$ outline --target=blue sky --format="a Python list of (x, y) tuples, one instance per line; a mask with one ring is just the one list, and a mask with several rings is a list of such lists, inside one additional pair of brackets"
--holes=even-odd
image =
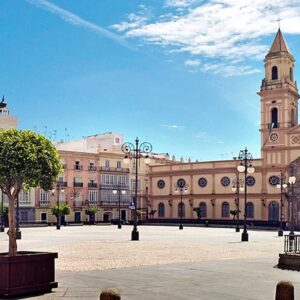
[(146, 1), (132, 0), (0, 0), (0, 29), (0, 94), (4, 94), (12, 113), (19, 117), (19, 127), (39, 131), (54, 139), (75, 139), (88, 135), (110, 131), (123, 133), (128, 141), (133, 141), (137, 135), (141, 141), (150, 141), (155, 152), (166, 152), (194, 160), (212, 160), (229, 159), (246, 146), (255, 157), (260, 157), (259, 125), (260, 121), (260, 102), (257, 94), (264, 75), (263, 59), (271, 44), (278, 28), (278, 16), (283, 34), (296, 60), (295, 79), (299, 78), (300, 35), (300, 0), (281, 1), (277, 0), (217, 0), (206, 1), (196, 0), (150, 0)]

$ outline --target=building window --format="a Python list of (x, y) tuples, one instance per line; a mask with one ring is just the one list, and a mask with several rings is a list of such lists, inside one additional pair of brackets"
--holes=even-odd
[(207, 216), (207, 210), (206, 203), (202, 202), (201, 202), (199, 206), (200, 212), (200, 218), (206, 218)]
[(225, 187), (229, 186), (230, 182), (230, 181), (229, 177), (225, 177), (227, 176), (223, 177), (222, 176), (221, 183), (224, 187)]
[(222, 217), (225, 218), (229, 217), (230, 210), (229, 203), (227, 202), (223, 202), (222, 205)]
[(203, 177), (201, 177), (198, 181), (198, 185), (201, 187), (205, 187), (207, 184), (207, 179)]
[[(131, 189), (132, 193), (134, 193), (136, 188), (135, 189), (136, 185), (135, 179), (131, 179)], [(138, 183), (137, 190), (139, 193), (140, 189), (140, 179), (138, 179)]]
[(47, 213), (46, 212), (42, 212), (41, 215), (41, 221), (43, 222), (47, 222)]
[(117, 168), (119, 168), (120, 170), (121, 166), (121, 161), (117, 161)]
[(270, 176), (269, 179), (269, 183), (274, 186), (275, 186), (280, 183), (280, 178), (277, 176)]
[(293, 81), (294, 80), (293, 77), (293, 70), (294, 69), (290, 68), (290, 80)]
[(247, 202), (246, 209), (246, 214), (247, 218), (254, 218), (254, 204), (251, 202)]
[(115, 139), (115, 143), (118, 144), (120, 143), (120, 138), (116, 137)]
[(271, 221), (278, 221), (279, 219), (279, 206), (277, 202), (273, 201), (270, 204), (269, 202), (268, 211), (268, 220)]
[(278, 110), (275, 106), (273, 109), (272, 107), (271, 114), (271, 123), (273, 124), (273, 128), (278, 128)]
[(255, 178), (253, 176), (249, 176), (246, 178), (246, 182), (247, 186), (253, 186), (255, 183)]
[(272, 80), (277, 80), (278, 78), (278, 70), (277, 66), (273, 66), (272, 69)]
[(80, 165), (80, 160), (76, 160), (75, 163), (75, 170), (81, 170), (82, 168), (81, 163)]
[(163, 189), (165, 187), (165, 183), (164, 180), (158, 180), (157, 184), (158, 188)]
[(98, 192), (95, 190), (90, 190), (89, 193), (89, 203), (92, 204), (97, 204), (98, 202)]
[(19, 203), (23, 205), (30, 205), (31, 203), (30, 195), (30, 191), (25, 191), (21, 190), (19, 194)]
[(179, 203), (178, 206), (178, 217), (181, 217), (181, 215), (183, 219), (185, 216), (185, 204), (183, 203)]
[(40, 202), (41, 206), (43, 204), (49, 204), (50, 200), (50, 195), (49, 191), (40, 190)]
[(110, 164), (110, 161), (109, 160), (105, 160), (105, 167), (108, 168), (109, 168)]
[(158, 208), (158, 217), (165, 217), (165, 207), (164, 203), (159, 203)]

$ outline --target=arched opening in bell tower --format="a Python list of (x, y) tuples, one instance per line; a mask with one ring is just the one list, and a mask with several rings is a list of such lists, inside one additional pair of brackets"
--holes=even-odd
[(278, 70), (277, 66), (273, 66), (272, 69), (272, 80), (277, 80), (278, 78)]
[(290, 80), (293, 81), (294, 80), (293, 77), (293, 70), (291, 67), (289, 72), (290, 74)]
[(271, 125), (273, 122), (273, 128), (278, 128), (278, 110), (275, 106), (273, 109), (272, 107), (271, 114)]

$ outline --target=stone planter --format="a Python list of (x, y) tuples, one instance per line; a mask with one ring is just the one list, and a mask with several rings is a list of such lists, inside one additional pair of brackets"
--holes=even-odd
[(281, 269), (295, 270), (300, 271), (300, 254), (279, 254), (279, 261), (277, 267)]
[(57, 282), (55, 282), (55, 260), (58, 256), (57, 253), (23, 251), (19, 251), (17, 256), (9, 257), (7, 253), (0, 253), (0, 296), (5, 297), (9, 297), (30, 294), (36, 294), (50, 292), (54, 288), (58, 286)]

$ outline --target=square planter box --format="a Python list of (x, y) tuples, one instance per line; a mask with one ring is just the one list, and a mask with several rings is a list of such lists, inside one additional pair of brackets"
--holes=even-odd
[(300, 271), (300, 254), (279, 254), (279, 261), (277, 267), (281, 269), (285, 269), (292, 270)]
[(51, 292), (52, 288), (55, 288), (59, 285), (55, 281), (55, 260), (58, 256), (58, 253), (39, 252), (23, 251), (19, 251), (15, 257), (9, 257), (7, 253), (0, 253), (0, 296), (5, 297), (19, 296), (20, 295), (37, 294)]

